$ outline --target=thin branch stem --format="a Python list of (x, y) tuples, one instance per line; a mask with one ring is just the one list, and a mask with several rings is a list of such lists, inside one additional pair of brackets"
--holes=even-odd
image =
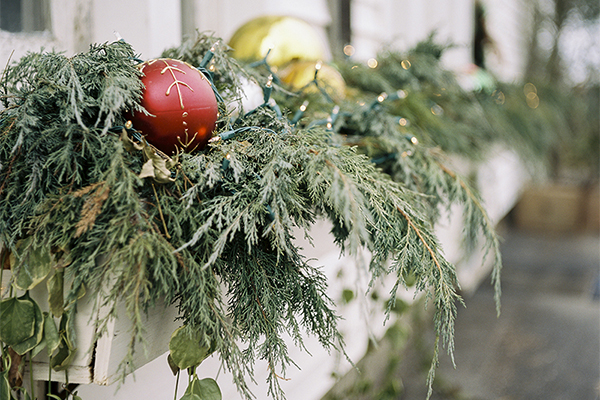
[(420, 231), (412, 221), (410, 217), (397, 205), (396, 208), (403, 216), (407, 221), (409, 225), (415, 232), (424, 245), (431, 256), (441, 275), (442, 272), (442, 268), (434, 252), (425, 239), (422, 235)]
[(152, 188), (156, 199), (158, 211), (162, 221), (165, 232), (165, 235), (167, 239), (171, 239), (171, 236), (169, 235), (165, 219), (163, 214), (162, 209), (160, 202), (154, 183), (151, 183)]

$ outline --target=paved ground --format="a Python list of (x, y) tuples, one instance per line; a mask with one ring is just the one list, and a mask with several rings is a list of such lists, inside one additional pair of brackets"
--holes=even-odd
[[(483, 283), (473, 295), (465, 299), (467, 308), (460, 308), (456, 323), (455, 370), (448, 356), (443, 355), (437, 373), (433, 400), (598, 400), (600, 391), (600, 301), (594, 297), (600, 266), (600, 243), (598, 235), (576, 235), (556, 237), (535, 235), (514, 231), (504, 232), (503, 254), (504, 266), (502, 278), (503, 288), (501, 317), (496, 318), (492, 287), (487, 282)], [(427, 335), (412, 335), (405, 352), (396, 356), (393, 341), (384, 340), (379, 349), (371, 352), (359, 365), (363, 373), (360, 377), (350, 374), (345, 377), (341, 392), (333, 390), (327, 399), (396, 400), (424, 400), (426, 396), (425, 376), (431, 344)]]
[(457, 369), (453, 369), (446, 358), (438, 371), (446, 385), (453, 387), (458, 398), (471, 399), (533, 400), (538, 399), (593, 400), (599, 398), (600, 371), (600, 325), (599, 300), (594, 298), (600, 266), (600, 249), (598, 236), (583, 235), (556, 237), (533, 236), (517, 232), (509, 232), (503, 245), (504, 270), (503, 275), (502, 315), (497, 320), (493, 315), (492, 291), (489, 285), (483, 284), (475, 294), (466, 300), (467, 308), (459, 311), (456, 326), (456, 359)]

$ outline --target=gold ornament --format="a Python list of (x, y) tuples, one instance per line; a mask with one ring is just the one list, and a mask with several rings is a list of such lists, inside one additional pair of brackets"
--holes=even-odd
[(326, 91), (326, 92), (334, 101), (338, 101), (344, 98), (346, 87), (344, 79), (338, 70), (331, 66), (320, 62), (308, 61), (295, 61), (290, 64), (278, 74), (281, 80), (290, 86), (292, 90), (299, 90), (305, 87), (307, 92), (316, 92), (318, 90), (315, 84), (308, 85), (315, 79), (315, 71), (318, 86)]
[(314, 60), (325, 59), (325, 45), (313, 27), (307, 23), (297, 18), (284, 16), (263, 16), (251, 20), (238, 28), (230, 40), (229, 45), (234, 49), (233, 57), (245, 61), (257, 61), (263, 59), (271, 48), (267, 61), (272, 67), (279, 67), (293, 60)]

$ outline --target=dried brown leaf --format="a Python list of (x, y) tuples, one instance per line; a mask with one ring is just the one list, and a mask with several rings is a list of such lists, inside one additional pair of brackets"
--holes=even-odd
[[(78, 192), (74, 193), (75, 197), (79, 197), (86, 193), (90, 193), (85, 200), (81, 212), (81, 218), (76, 225), (77, 231), (76, 229), (75, 237), (79, 237), (94, 226), (97, 216), (101, 213), (104, 202), (108, 197), (111, 189), (102, 181), (84, 188), (80, 189)], [(95, 186), (79, 196), (78, 193), (90, 188), (90, 186)]]

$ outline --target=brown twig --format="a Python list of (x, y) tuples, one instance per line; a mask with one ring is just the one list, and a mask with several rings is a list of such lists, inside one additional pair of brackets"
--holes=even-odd
[(415, 232), (426, 248), (440, 272), (440, 275), (442, 272), (442, 268), (434, 252), (420, 232), (418, 228), (414, 224), (408, 215), (397, 205), (396, 208), (403, 216), (407, 221), (409, 225)]
[(161, 218), (167, 239), (170, 239), (171, 237), (168, 232), (167, 226), (164, 217), (160, 203), (154, 183), (151, 183), (153, 189), (157, 204), (157, 207), (159, 211), (159, 214)]

